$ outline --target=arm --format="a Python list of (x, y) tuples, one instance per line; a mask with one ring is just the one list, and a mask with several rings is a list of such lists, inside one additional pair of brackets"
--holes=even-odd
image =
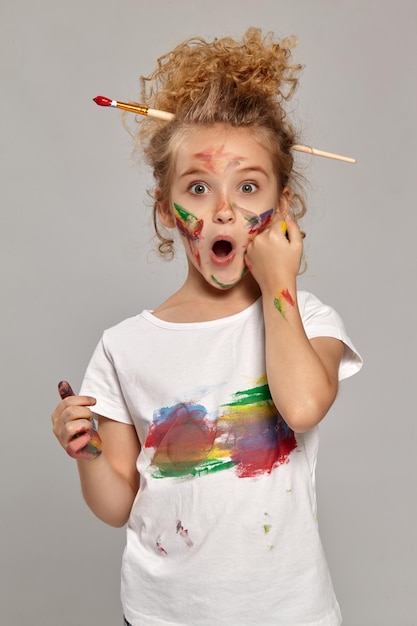
[(261, 288), (265, 324), (266, 358), (266, 371), (271, 394), (275, 404), (282, 417), (295, 432), (305, 432), (320, 422), (326, 414), (334, 401), (338, 387), (338, 369), (344, 348), (343, 343), (336, 339), (328, 337), (321, 337), (309, 340), (305, 333), (297, 303), (296, 281), (302, 250), (302, 238), (297, 223), (287, 215), (288, 239), (284, 235), (279, 223), (279, 213), (274, 220), (270, 229), (258, 235), (248, 247), (247, 256), (248, 266)]
[(92, 414), (89, 407), (95, 405), (95, 398), (71, 395), (62, 400), (52, 414), (53, 430), (60, 443), (72, 457), (77, 459), (82, 490), (85, 501), (96, 516), (110, 525), (118, 527), (122, 526), (127, 522), (139, 484), (139, 476), (135, 466), (140, 447), (136, 432), (133, 426), (113, 421), (98, 415), (98, 428), (101, 439), (101, 453), (95, 457), (85, 452), (89, 440), (92, 424)]
[(266, 364), (268, 381), (272, 397), (277, 408), (288, 425), (296, 432), (305, 432), (320, 422), (327, 413), (336, 398), (338, 387), (338, 370), (344, 347), (342, 342), (337, 339), (329, 337), (319, 337), (309, 340), (305, 334), (296, 302), (293, 311), (286, 313), (286, 319), (277, 316), (277, 312), (273, 304), (274, 297), (267, 293), (263, 297), (264, 314), (266, 333)]
[(83, 496), (88, 506), (99, 519), (112, 526), (119, 527), (123, 526), (128, 520), (135, 497), (139, 487), (139, 475), (136, 468), (136, 461), (140, 450), (140, 446), (134, 426), (114, 421), (98, 415), (98, 430), (103, 443), (102, 454), (96, 459), (92, 461), (78, 460), (78, 466)]

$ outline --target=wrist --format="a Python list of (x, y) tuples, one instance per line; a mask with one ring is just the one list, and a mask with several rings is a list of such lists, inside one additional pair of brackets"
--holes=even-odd
[(287, 286), (280, 286), (273, 289), (269, 289), (265, 291), (262, 291), (262, 298), (264, 311), (276, 311), (282, 318), (287, 319), (287, 314), (298, 309), (297, 300), (297, 292), (295, 282), (290, 285), (287, 282)]
[(291, 295), (294, 301), (295, 300), (297, 291), (297, 286), (296, 277), (289, 275), (279, 275), (267, 278), (269, 279), (263, 284), (259, 284), (260, 289), (262, 294), (262, 297), (266, 299), (274, 299), (279, 292), (284, 291), (288, 291)]

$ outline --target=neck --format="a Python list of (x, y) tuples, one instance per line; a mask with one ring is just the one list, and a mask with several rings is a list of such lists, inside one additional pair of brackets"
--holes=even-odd
[(178, 323), (208, 321), (225, 317), (235, 314), (245, 309), (256, 301), (261, 296), (259, 286), (249, 273), (238, 283), (232, 288), (223, 290), (210, 285), (200, 276), (201, 280), (193, 272), (189, 272), (183, 286), (164, 303), (154, 311), (154, 315), (164, 320)]

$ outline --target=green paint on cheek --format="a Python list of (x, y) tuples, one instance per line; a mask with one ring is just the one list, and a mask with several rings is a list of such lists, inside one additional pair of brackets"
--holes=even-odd
[(189, 221), (190, 219), (197, 220), (198, 218), (194, 215), (179, 205), (175, 203), (174, 204), (174, 208), (176, 213), (181, 220), (185, 222)]
[(203, 220), (199, 219), (194, 215), (179, 205), (174, 202), (174, 209), (176, 216), (176, 223), (179, 230), (181, 234), (189, 239), (189, 241), (197, 241), (200, 235), (204, 224)]

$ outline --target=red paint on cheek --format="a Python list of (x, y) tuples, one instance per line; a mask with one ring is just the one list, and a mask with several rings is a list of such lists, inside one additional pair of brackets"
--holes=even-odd
[(190, 245), (190, 247), (193, 253), (197, 263), (200, 268), (201, 266), (201, 258), (199, 253), (196, 249), (195, 252)]
[(187, 221), (180, 219), (176, 216), (176, 223), (177, 227), (181, 234), (185, 236), (190, 240), (196, 240), (200, 237), (204, 223), (203, 220), (198, 220), (194, 221), (194, 220)]

